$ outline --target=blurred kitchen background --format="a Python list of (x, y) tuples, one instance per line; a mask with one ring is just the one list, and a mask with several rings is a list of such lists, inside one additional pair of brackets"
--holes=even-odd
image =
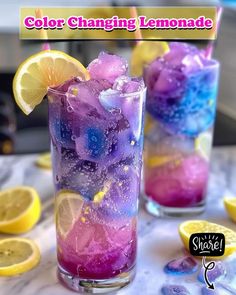
[[(215, 45), (214, 57), (221, 62), (221, 70), (220, 89), (218, 99), (218, 106), (215, 129), (214, 145), (231, 145), (236, 144), (236, 28), (236, 0), (218, 1), (198, 1), (190, 0), (160, 1), (156, 0), (136, 1), (90, 1), (61, 0), (54, 1), (50, 0), (46, 1), (13, 1), (9, 0), (0, 3), (0, 154), (41, 152), (49, 150), (49, 138), (47, 124), (47, 103), (46, 99), (30, 116), (25, 116), (18, 108), (15, 104), (12, 93), (12, 80), (17, 67), (26, 57), (41, 50), (41, 43), (33, 41), (20, 41), (18, 37), (19, 29), (19, 8), (22, 6), (33, 6), (37, 7), (52, 6), (107, 6), (112, 5), (116, 6), (135, 5), (143, 6), (178, 5), (202, 5), (202, 6), (223, 4), (225, 7), (217, 41)], [(54, 49), (58, 49), (67, 52), (77, 58), (85, 65), (90, 61), (97, 56), (98, 52), (104, 49), (116, 52), (128, 58), (129, 58), (134, 42), (122, 41), (101, 41), (97, 42), (93, 41), (75, 41), (71, 42), (53, 42), (50, 46)], [(200, 46), (205, 46), (206, 42), (198, 42)]]

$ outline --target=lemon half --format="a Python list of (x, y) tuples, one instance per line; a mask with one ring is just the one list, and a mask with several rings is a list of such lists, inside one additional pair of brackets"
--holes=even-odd
[(36, 165), (41, 168), (51, 170), (52, 168), (52, 166), (51, 153), (44, 153), (40, 155), (39, 156), (36, 161)]
[(40, 199), (37, 192), (33, 187), (22, 186), (9, 189), (0, 192), (0, 232), (14, 234), (18, 234), (23, 233), (28, 231), (36, 224), (40, 217), (41, 213), (41, 206)]
[(195, 233), (220, 233), (224, 234), (225, 238), (225, 251), (224, 256), (220, 256), (220, 258), (228, 256), (232, 254), (236, 251), (236, 233), (232, 230), (228, 228), (218, 224), (209, 222), (204, 220), (189, 220), (191, 221), (186, 221), (180, 224), (179, 229), (179, 233), (184, 245), (187, 250), (189, 250), (189, 240), (191, 235)]
[(230, 197), (225, 197), (224, 200), (224, 204), (227, 212), (231, 219), (235, 222), (236, 222), (236, 198)]

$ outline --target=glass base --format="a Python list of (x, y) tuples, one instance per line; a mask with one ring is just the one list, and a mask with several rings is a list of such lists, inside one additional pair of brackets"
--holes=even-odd
[(135, 267), (133, 268), (128, 272), (123, 273), (113, 278), (100, 280), (83, 279), (78, 277), (79, 276), (74, 276), (66, 272), (59, 267), (58, 268), (58, 277), (64, 286), (74, 291), (82, 293), (100, 294), (105, 293), (117, 291), (122, 288), (123, 288), (133, 281), (133, 280), (135, 276)]
[(183, 208), (175, 207), (170, 207), (162, 206), (151, 200), (146, 198), (145, 205), (146, 210), (152, 215), (159, 217), (180, 217), (197, 215), (202, 214), (205, 210), (205, 201), (202, 202), (193, 207), (181, 207)]

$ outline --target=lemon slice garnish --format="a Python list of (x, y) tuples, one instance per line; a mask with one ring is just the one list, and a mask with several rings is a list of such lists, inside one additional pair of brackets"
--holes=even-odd
[(162, 56), (169, 51), (169, 47), (167, 42), (161, 41), (155, 41), (151, 40), (149, 41), (142, 41), (137, 44), (134, 48), (132, 52), (131, 59), (131, 72), (133, 76), (140, 76), (142, 75), (144, 66), (149, 64), (157, 58)]
[(12, 276), (20, 274), (28, 271), (35, 267), (39, 263), (40, 259), (40, 253), (38, 248), (36, 244), (31, 240), (23, 238), (9, 238), (5, 239), (0, 239), (0, 276)]
[(78, 221), (81, 216), (81, 214), (84, 202), (82, 196), (76, 193), (69, 191), (63, 190), (65, 191), (58, 192), (60, 193), (56, 196), (56, 200), (55, 213), (56, 223), (58, 231), (63, 238), (65, 238), (72, 229), (75, 222)]
[(212, 143), (212, 135), (208, 132), (203, 132), (205, 133), (201, 133), (195, 140), (195, 150), (203, 157), (207, 160), (209, 160), (211, 151)]
[(46, 50), (48, 51), (43, 51), (31, 56), (20, 65), (15, 75), (13, 82), (13, 91), (16, 102), (21, 109), (26, 115), (30, 114), (37, 105), (41, 103), (47, 92), (48, 87), (56, 86), (73, 77), (79, 77), (83, 80), (89, 80), (89, 74), (85, 67), (76, 59), (60, 51), (52, 50)]

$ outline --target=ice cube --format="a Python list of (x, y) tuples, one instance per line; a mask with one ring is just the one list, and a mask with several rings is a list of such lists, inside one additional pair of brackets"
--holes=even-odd
[(218, 290), (210, 289), (207, 287), (203, 287), (201, 290), (201, 294), (204, 295), (217, 295), (220, 294), (216, 291)]
[(140, 78), (132, 78), (125, 76), (119, 76), (115, 81), (113, 85), (113, 89), (116, 90), (117, 90), (125, 94), (132, 93), (134, 93), (140, 91), (144, 88), (144, 84), (142, 79)]
[[(226, 269), (225, 265), (221, 262), (217, 262), (215, 265), (214, 269), (210, 270), (208, 270), (207, 275), (210, 282), (213, 282), (224, 279), (226, 275)], [(204, 277), (205, 269), (203, 266), (200, 271), (198, 276), (198, 280), (203, 283), (205, 282)]]
[(186, 55), (189, 55), (200, 54), (200, 53), (196, 47), (186, 43), (177, 42), (174, 42), (170, 43), (170, 50), (164, 57), (165, 61), (174, 66), (176, 66), (181, 65), (183, 60)]
[(184, 74), (180, 71), (175, 69), (170, 69), (164, 68), (160, 73), (159, 77), (157, 81), (154, 86), (153, 90), (162, 93), (166, 93), (168, 92), (170, 97), (174, 96), (172, 95), (172, 91), (173, 92), (179, 91), (180, 86), (181, 87), (183, 88), (185, 84), (186, 78)]
[(111, 168), (108, 173), (108, 184), (110, 179), (109, 189), (100, 206), (100, 209), (103, 215), (109, 217), (119, 217), (124, 216), (129, 217), (137, 215), (138, 205), (138, 199), (137, 197), (139, 193), (139, 187), (140, 181), (136, 171), (132, 166), (124, 165), (118, 162), (117, 167), (114, 163), (112, 171)]
[(92, 80), (82, 82), (78, 84), (70, 86), (68, 89), (68, 101), (73, 111), (80, 113), (85, 115), (95, 109), (98, 113), (102, 113), (103, 109), (100, 104), (98, 98), (101, 91), (108, 89), (111, 85), (110, 83), (104, 80), (96, 80), (90, 79)]
[(163, 295), (190, 295), (190, 293), (184, 286), (178, 285), (166, 285), (162, 287), (161, 291)]
[(115, 80), (112, 88), (115, 90), (122, 92), (123, 92), (124, 85), (128, 83), (130, 80), (131, 82), (131, 78), (127, 76), (123, 75), (119, 77)]
[(89, 64), (88, 69), (89, 72), (92, 79), (105, 79), (109, 81), (109, 82), (113, 84), (117, 77), (124, 75), (126, 75), (128, 70), (128, 64), (126, 60), (119, 56), (111, 54), (109, 54), (105, 52), (101, 52), (98, 57), (98, 58), (94, 60)]
[(99, 96), (99, 101), (101, 105), (102, 105), (104, 109), (111, 112), (116, 109), (119, 110), (121, 110), (122, 106), (122, 101), (123, 99), (119, 91), (114, 89), (107, 89), (109, 90), (102, 91)]
[(190, 274), (196, 272), (198, 268), (198, 264), (197, 261), (190, 256), (186, 256), (188, 257), (178, 258), (180, 259), (175, 259), (169, 262), (164, 268), (165, 272), (169, 274), (174, 274), (179, 275)]
[(104, 156), (106, 151), (107, 145), (107, 141), (105, 133), (105, 129), (99, 126), (96, 126), (96, 121), (94, 121), (94, 123), (89, 124), (84, 124), (84, 129), (82, 126), (81, 131), (81, 136), (75, 139), (76, 145), (76, 149), (80, 157), (84, 160), (94, 161), (98, 160), (103, 156)]
[(187, 76), (190, 72), (191, 73), (195, 72), (203, 68), (204, 64), (204, 62), (199, 54), (194, 54), (196, 55), (187, 55), (183, 58), (182, 62), (185, 66), (183, 70), (183, 71)]

